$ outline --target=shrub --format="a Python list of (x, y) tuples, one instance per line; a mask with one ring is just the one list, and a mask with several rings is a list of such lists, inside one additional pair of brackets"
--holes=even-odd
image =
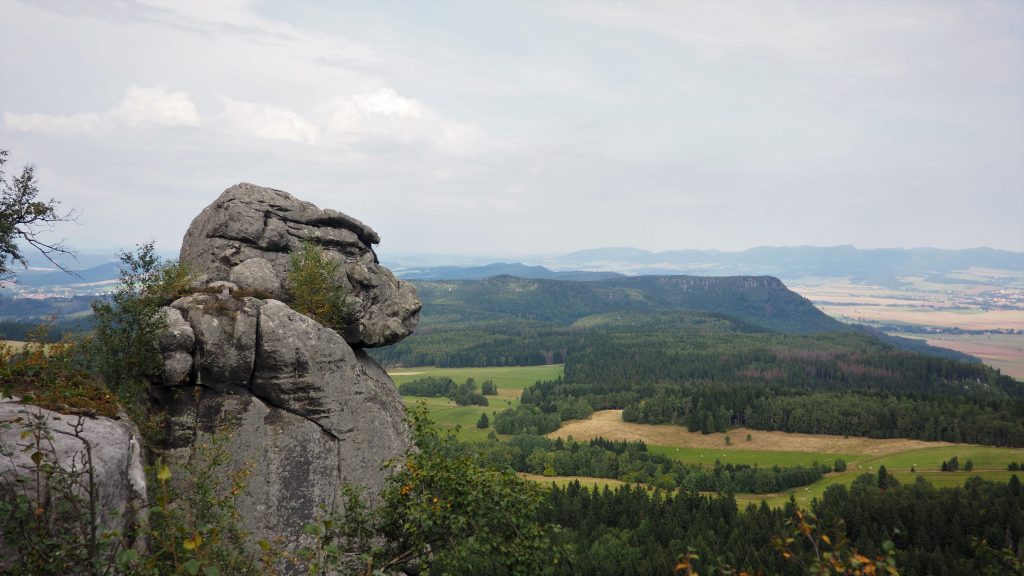
[(344, 331), (349, 315), (348, 307), (345, 301), (345, 292), (337, 283), (340, 266), (326, 255), (321, 247), (311, 242), (304, 242), (301, 249), (292, 255), (291, 266), (287, 279), (289, 293), (292, 300), (291, 305), (297, 311), (314, 319), (323, 325), (340, 333)]
[(67, 414), (99, 415), (114, 418), (119, 409), (117, 398), (100, 382), (81, 367), (79, 357), (81, 353), (79, 344), (67, 336), (57, 343), (46, 344), (47, 325), (43, 324), (35, 331), (26, 345), (18, 350), (8, 343), (0, 342), (0, 388), (5, 396), (16, 396), (37, 406)]
[(95, 301), (92, 306), (95, 319), (95, 328), (89, 344), (89, 364), (115, 394), (133, 417), (139, 416), (140, 406), (145, 388), (145, 378), (159, 373), (162, 367), (162, 359), (157, 346), (158, 336), (166, 327), (166, 319), (158, 312), (161, 307), (186, 294), (193, 278), (186, 266), (173, 261), (164, 261), (156, 254), (152, 241), (139, 246), (135, 252), (122, 252), (118, 255), (122, 263), (119, 286), (109, 302)]

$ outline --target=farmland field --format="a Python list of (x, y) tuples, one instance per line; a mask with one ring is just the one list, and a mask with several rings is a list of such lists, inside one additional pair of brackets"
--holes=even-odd
[(977, 357), (987, 364), (1019, 380), (1024, 380), (1024, 334), (943, 334), (929, 335), (902, 333), (895, 333), (895, 335), (910, 338), (925, 339), (929, 345), (952, 349)]
[[(587, 420), (570, 421), (548, 436), (553, 437), (573, 437), (578, 440), (586, 440), (598, 437), (616, 440), (641, 441), (653, 445), (710, 449), (718, 451), (754, 451), (819, 453), (832, 454), (832, 460), (839, 454), (881, 455), (944, 445), (943, 443), (903, 439), (875, 439), (826, 435), (817, 435), (755, 430), (743, 428), (732, 429), (727, 433), (703, 434), (699, 432), (690, 432), (685, 427), (667, 424), (658, 425), (630, 423), (622, 421), (622, 410), (597, 411)], [(725, 436), (731, 437), (732, 445), (726, 445)], [(745, 440), (748, 433), (751, 437), (750, 441)]]
[[(936, 487), (962, 485), (969, 477), (978, 476), (990, 480), (1007, 481), (1014, 473), (1007, 470), (1009, 462), (1024, 462), (1024, 449), (994, 447), (903, 439), (878, 439), (734, 429), (726, 433), (707, 434), (692, 433), (679, 426), (626, 423), (621, 421), (621, 411), (599, 411), (586, 421), (572, 421), (548, 436), (573, 437), (580, 440), (600, 436), (614, 440), (645, 440), (650, 451), (691, 464), (713, 465), (717, 459), (723, 464), (745, 464), (763, 466), (795, 466), (815, 463), (833, 464), (836, 459), (843, 459), (848, 467), (845, 472), (831, 473), (811, 485), (776, 494), (739, 494), (736, 500), (741, 504), (766, 502), (771, 506), (782, 506), (792, 495), (804, 506), (834, 483), (850, 484), (861, 474), (876, 474), (882, 464), (901, 482), (909, 483), (921, 475)], [(958, 472), (941, 472), (941, 463), (955, 456), (962, 466)], [(973, 465), (973, 471), (965, 471), (963, 467), (969, 459)], [(727, 434), (732, 441), (728, 446), (725, 441)], [(744, 439), (749, 432), (751, 441)]]
[[(965, 284), (929, 282), (921, 278), (903, 277), (904, 285), (898, 288), (855, 284), (840, 278), (820, 278), (794, 282), (790, 288), (811, 300), (822, 311), (842, 321), (881, 326), (894, 335), (925, 340), (932, 346), (947, 348), (971, 355), (1015, 378), (1024, 380), (1024, 315), (1024, 273), (971, 269), (950, 278), (963, 278)], [(990, 332), (979, 334), (946, 334), (953, 329)], [(999, 280), (996, 285), (980, 285), (972, 282)], [(922, 328), (928, 329), (930, 333), (921, 333)]]
[(450, 428), (461, 427), (458, 436), (460, 440), (470, 441), (486, 439), (489, 430), (480, 430), (475, 426), (481, 414), (486, 413), (492, 421), (495, 413), (517, 406), (523, 389), (539, 380), (550, 380), (562, 375), (563, 365), (541, 366), (464, 368), (439, 368), (431, 367), (397, 368), (388, 373), (397, 385), (426, 377), (448, 377), (460, 384), (472, 376), (478, 384), (486, 380), (493, 380), (498, 388), (498, 396), (488, 396), (490, 406), (459, 406), (447, 398), (432, 398), (404, 396), (403, 401), (408, 408), (414, 406), (419, 402), (424, 402), (432, 419), (440, 425)]
[[(1024, 462), (1024, 450), (906, 439), (881, 439), (762, 431), (742, 428), (705, 435), (680, 426), (623, 423), (620, 410), (596, 411), (589, 419), (569, 421), (548, 436), (586, 440), (600, 436), (612, 440), (645, 441), (650, 451), (690, 464), (711, 466), (717, 460), (724, 464), (747, 464), (765, 467), (807, 465), (818, 463), (832, 465), (836, 459), (844, 460), (848, 467), (845, 472), (831, 473), (813, 484), (777, 494), (737, 494), (739, 505), (765, 501), (772, 507), (785, 505), (791, 495), (803, 506), (821, 495), (828, 486), (838, 483), (849, 485), (861, 474), (877, 474), (878, 467), (884, 465), (900, 482), (909, 483), (921, 475), (936, 487), (961, 485), (972, 476), (1004, 481), (1014, 474), (1006, 469), (1010, 462)], [(484, 440), (491, 429), (481, 430), (474, 427), (482, 412), (493, 418), (494, 413), (518, 405), (521, 390), (536, 381), (557, 378), (562, 372), (562, 365), (547, 366), (471, 368), (397, 368), (390, 373), (397, 384), (428, 376), (449, 377), (460, 383), (472, 376), (478, 383), (492, 378), (499, 389), (499, 396), (489, 396), (490, 406), (458, 406), (447, 398), (402, 397), (408, 407), (424, 401), (432, 418), (441, 425), (451, 428), (460, 427), (459, 439), (466, 441)], [(617, 480), (585, 477), (549, 477), (527, 474), (519, 475), (546, 485), (554, 482), (561, 486), (578, 479), (582, 484), (614, 487), (623, 483)], [(956, 472), (940, 472), (941, 463), (954, 456), (958, 458), (962, 468)], [(963, 467), (969, 459), (975, 468), (966, 472)]]

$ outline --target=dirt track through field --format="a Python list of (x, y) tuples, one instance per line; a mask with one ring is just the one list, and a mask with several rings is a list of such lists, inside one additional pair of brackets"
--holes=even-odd
[[(702, 434), (698, 432), (689, 432), (685, 427), (673, 425), (654, 425), (622, 422), (622, 410), (597, 411), (587, 420), (569, 422), (548, 436), (552, 438), (572, 436), (575, 440), (586, 440), (601, 437), (611, 440), (642, 441), (648, 444), (701, 448), (773, 451), (815, 452), (880, 456), (916, 449), (952, 445), (948, 443), (903, 439), (878, 439), (765, 431), (740, 428), (731, 430), (727, 433)], [(732, 446), (725, 445), (726, 434), (733, 440)], [(746, 441), (746, 434), (751, 434), (751, 441)]]

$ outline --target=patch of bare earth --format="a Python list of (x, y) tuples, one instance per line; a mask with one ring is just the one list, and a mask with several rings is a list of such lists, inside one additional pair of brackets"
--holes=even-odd
[(389, 372), (389, 376), (411, 376), (425, 374), (421, 371), (403, 371), (401, 372)]
[[(718, 450), (745, 450), (844, 453), (848, 454), (855, 453), (877, 456), (903, 452), (908, 450), (951, 445), (944, 442), (930, 442), (906, 439), (873, 439), (869, 438), (803, 434), (737, 428), (725, 433), (702, 434), (698, 432), (689, 432), (685, 427), (673, 425), (657, 425), (630, 423), (622, 421), (622, 410), (597, 411), (588, 420), (572, 421), (547, 436), (552, 438), (572, 436), (575, 440), (586, 440), (601, 437), (612, 440), (641, 441), (650, 444), (682, 447), (711, 448)], [(727, 446), (724, 439), (726, 435), (731, 437), (733, 445)], [(747, 434), (751, 435), (750, 442), (745, 439)]]

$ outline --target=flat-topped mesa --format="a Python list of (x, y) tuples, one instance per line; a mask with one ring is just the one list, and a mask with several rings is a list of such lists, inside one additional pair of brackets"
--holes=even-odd
[(288, 303), (287, 277), (291, 262), (291, 253), (300, 249), (304, 241), (314, 241), (322, 247), (326, 255), (340, 265), (337, 284), (344, 289), (354, 314), (343, 336), (354, 347), (373, 347), (391, 344), (411, 334), (418, 321), (421, 304), (413, 285), (399, 280), (386, 268), (380, 265), (372, 246), (380, 241), (376, 232), (358, 220), (335, 210), (322, 209), (280, 190), (242, 183), (229, 188), (194, 219), (184, 237), (179, 259), (194, 272), (205, 276), (205, 282), (230, 281), (242, 288), (259, 290)]

